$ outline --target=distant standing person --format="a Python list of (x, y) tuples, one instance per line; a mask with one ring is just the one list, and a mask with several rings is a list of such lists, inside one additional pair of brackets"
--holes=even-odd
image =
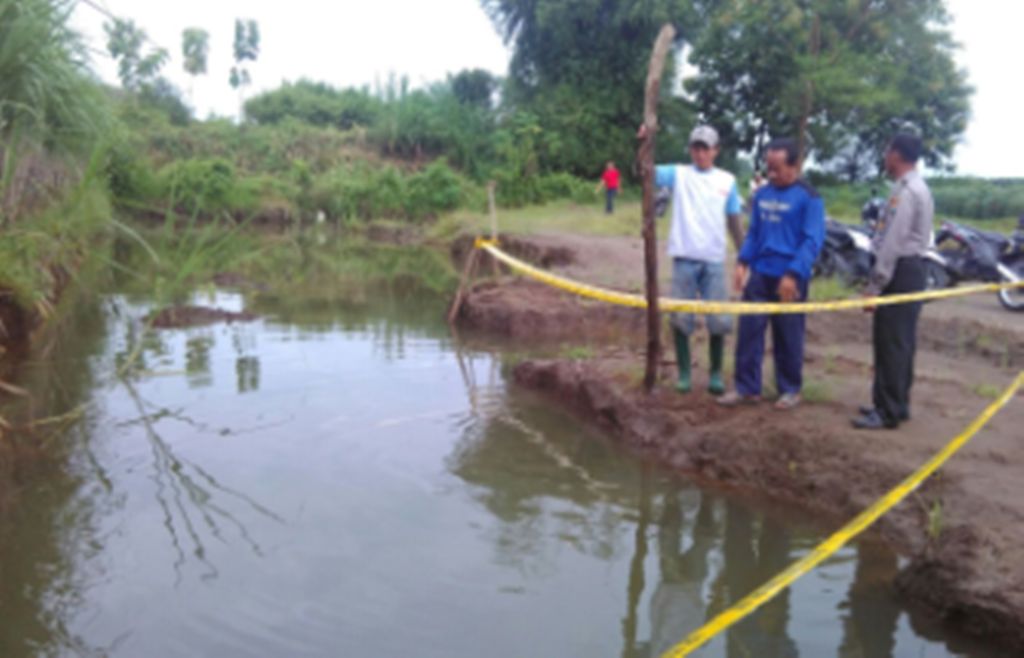
[[(734, 288), (743, 291), (743, 300), (754, 302), (794, 302), (806, 300), (812, 267), (824, 241), (824, 205), (818, 193), (801, 177), (801, 155), (795, 139), (773, 139), (767, 146), (766, 164), (768, 184), (758, 189), (752, 202), (750, 227), (739, 254), (734, 274)], [(740, 318), (736, 347), (735, 390), (719, 399), (719, 403), (728, 406), (760, 401), (766, 328), (771, 324), (777, 390), (780, 395), (773, 406), (780, 411), (790, 409), (800, 404), (806, 316), (800, 314), (765, 315), (745, 315)]]
[[(727, 227), (736, 248), (740, 248), (743, 239), (741, 222), (742, 204), (734, 175), (713, 166), (720, 150), (718, 132), (710, 126), (700, 124), (691, 131), (689, 142), (690, 164), (669, 164), (656, 166), (655, 183), (657, 187), (671, 189), (673, 202), (672, 219), (668, 242), (668, 253), (672, 260), (672, 295), (677, 298), (722, 301), (728, 297), (725, 269)], [(733, 319), (728, 315), (707, 315), (705, 321), (709, 336), (709, 352), (710, 370), (708, 389), (713, 395), (721, 395), (725, 389), (722, 373), (725, 337), (731, 331)], [(690, 339), (696, 324), (693, 314), (674, 313), (671, 320), (678, 366), (677, 390), (686, 393), (692, 389)]]
[(606, 165), (599, 184), (598, 189), (603, 186), (605, 190), (606, 200), (606, 214), (612, 214), (614, 211), (614, 202), (620, 188), (620, 173), (613, 161), (608, 161)]
[[(894, 183), (889, 201), (879, 215), (873, 246), (875, 258), (865, 295), (871, 296), (918, 292), (924, 290), (926, 281), (923, 256), (930, 245), (933, 228), (934, 208), (932, 195), (916, 166), (923, 149), (920, 138), (909, 134), (898, 134), (889, 142), (884, 161), (886, 173)], [(863, 407), (859, 416), (851, 422), (859, 429), (893, 429), (910, 417), (910, 391), (913, 383), (917, 325), (922, 303), (914, 303), (882, 306), (874, 310), (873, 327), (874, 377), (871, 407)]]

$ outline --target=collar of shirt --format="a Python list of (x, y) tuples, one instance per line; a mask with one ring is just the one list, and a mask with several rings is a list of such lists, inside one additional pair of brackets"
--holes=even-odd
[(920, 178), (920, 172), (916, 167), (906, 172), (897, 182), (897, 184), (902, 185), (907, 185), (915, 180)]

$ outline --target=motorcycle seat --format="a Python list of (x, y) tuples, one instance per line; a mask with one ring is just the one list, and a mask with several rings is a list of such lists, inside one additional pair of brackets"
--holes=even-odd
[(998, 251), (1002, 252), (1010, 243), (1010, 238), (1003, 234), (991, 231), (982, 230), (978, 229), (977, 232), (985, 241), (989, 242), (998, 247)]

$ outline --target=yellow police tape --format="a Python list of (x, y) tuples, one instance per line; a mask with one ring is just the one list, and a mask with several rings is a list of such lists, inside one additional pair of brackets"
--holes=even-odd
[(807, 555), (752, 592), (736, 604), (720, 614), (663, 654), (661, 658), (681, 658), (690, 654), (712, 638), (745, 617), (829, 557), (911, 493), (958, 451), (1012, 398), (1024, 383), (1024, 370), (1011, 385), (958, 436), (951, 441), (919, 469), (818, 546)]
[[(821, 302), (777, 303), (733, 302), (710, 302), (701, 300), (659, 299), (660, 311), (699, 314), (731, 314), (738, 315), (761, 314), (798, 314), (857, 309), (956, 297), (985, 292), (997, 292), (1006, 288), (1024, 288), (1024, 281), (1010, 283), (982, 284), (948, 289), (865, 298), (858, 298)], [(578, 282), (541, 270), (513, 257), (499, 249), (496, 241), (477, 238), (474, 245), (521, 274), (552, 286), (580, 296), (623, 306), (646, 308), (647, 302), (645, 296), (610, 290)]]

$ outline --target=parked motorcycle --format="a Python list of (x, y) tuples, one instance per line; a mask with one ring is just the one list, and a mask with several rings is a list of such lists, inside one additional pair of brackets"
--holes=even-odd
[(872, 264), (871, 237), (868, 227), (849, 225), (827, 218), (824, 243), (812, 270), (812, 275), (816, 277), (838, 276), (849, 287), (865, 282), (869, 276)]
[[(926, 284), (929, 289), (937, 289), (955, 285), (964, 281), (1001, 282), (1024, 282), (1024, 215), (1012, 236), (978, 229), (949, 221), (944, 222), (935, 237), (935, 246), (925, 254)], [(997, 295), (1002, 306), (1013, 311), (1024, 311), (1024, 289), (1002, 289)]]

